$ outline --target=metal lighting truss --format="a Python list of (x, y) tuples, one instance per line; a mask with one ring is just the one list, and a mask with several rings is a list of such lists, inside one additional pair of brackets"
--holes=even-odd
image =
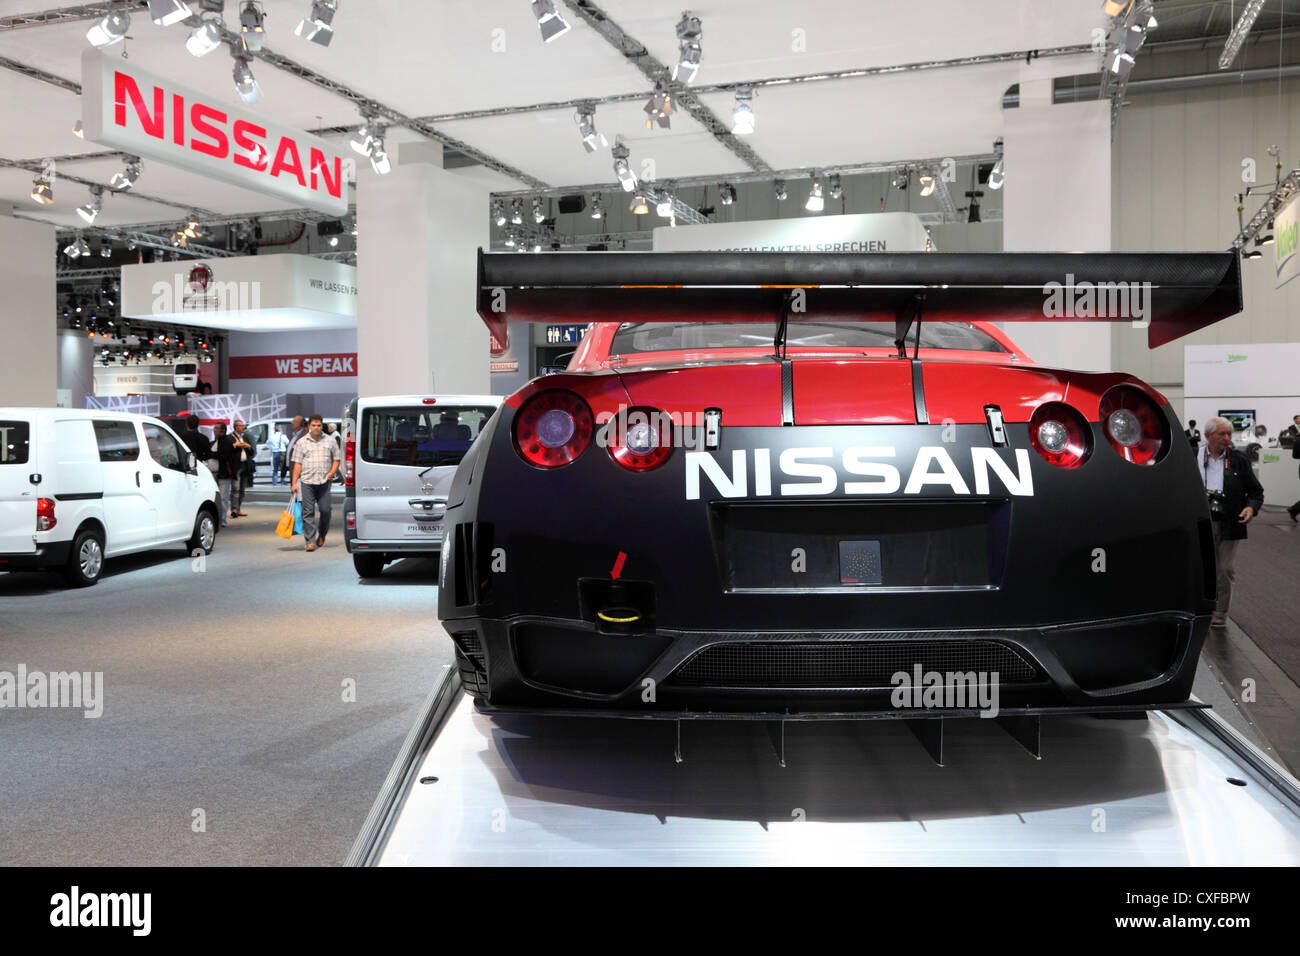
[(0, 17), (0, 32), (31, 27), (101, 18), (111, 13), (134, 12), (147, 9), (147, 0), (117, 0), (117, 2), (107, 2), (73, 5), (31, 13)]
[(1244, 249), (1249, 242), (1260, 234), (1274, 219), (1278, 211), (1300, 192), (1300, 168), (1294, 168), (1286, 177), (1279, 180), (1260, 208), (1242, 228), (1232, 244), (1236, 250)]
[(1151, 0), (1133, 0), (1121, 16), (1111, 17), (1111, 27), (1101, 66), (1101, 81), (1098, 92), (1098, 98), (1111, 100), (1111, 126), (1113, 131), (1117, 125), (1135, 55), (1145, 40), (1149, 22), (1154, 21), (1154, 9)]
[(1223, 70), (1229, 68), (1235, 60), (1246, 38), (1253, 26), (1264, 4), (1264, 0), (1249, 0), (1230, 33), (1218, 62), (1219, 69)]

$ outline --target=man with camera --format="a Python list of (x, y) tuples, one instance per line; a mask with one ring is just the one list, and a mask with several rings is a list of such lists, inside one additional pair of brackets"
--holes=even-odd
[(1234, 564), (1236, 547), (1247, 535), (1246, 526), (1262, 507), (1263, 490), (1244, 455), (1232, 448), (1233, 426), (1227, 419), (1215, 416), (1205, 422), (1203, 434), (1206, 443), (1197, 457), (1197, 463), (1206, 491), (1211, 515), (1218, 573), (1216, 606), (1211, 621), (1211, 627), (1225, 627), (1235, 573)]

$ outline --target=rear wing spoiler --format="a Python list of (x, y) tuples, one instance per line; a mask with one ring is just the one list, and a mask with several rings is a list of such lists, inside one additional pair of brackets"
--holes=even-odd
[(652, 252), (490, 253), (479, 250), (477, 310), (497, 340), (505, 342), (507, 322), (592, 322), (783, 321), (784, 317), (897, 322), (901, 334), (915, 317), (930, 321), (1125, 321), (1148, 327), (1148, 347), (1158, 347), (1242, 310), (1240, 260), (1236, 252), (1184, 253), (893, 253), (864, 254), (795, 253)]

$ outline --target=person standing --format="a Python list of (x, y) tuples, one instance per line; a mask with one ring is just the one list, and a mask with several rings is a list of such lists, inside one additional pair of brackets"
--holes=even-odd
[(240, 469), (239, 452), (232, 437), (226, 434), (226, 426), (224, 422), (219, 422), (214, 425), (214, 437), (211, 457), (217, 461), (217, 467), (214, 473), (221, 497), (221, 527), (228, 527), (227, 510), (234, 516), (233, 503), (233, 485), (237, 482)]
[(297, 415), (292, 418), (292, 431), (286, 451), (285, 466), (288, 472), (292, 470), (292, 455), (294, 447), (298, 440), (306, 434), (307, 428), (307, 420), (305, 416)]
[(1195, 420), (1188, 420), (1188, 427), (1185, 431), (1185, 436), (1188, 440), (1193, 451), (1197, 451), (1201, 440), (1201, 432), (1197, 429)]
[[(324, 545), (329, 528), (331, 513), (330, 486), (339, 465), (337, 443), (324, 432), (322, 416), (311, 415), (307, 434), (295, 442), (291, 455), (293, 463), (291, 491), (301, 494), (303, 529), (306, 541), (305, 550), (311, 552)], [(316, 513), (318, 506), (320, 511), (318, 528)]]
[(1211, 627), (1225, 627), (1235, 575), (1234, 561), (1237, 544), (1248, 536), (1246, 526), (1258, 512), (1263, 502), (1263, 490), (1244, 455), (1232, 448), (1233, 425), (1227, 419), (1215, 416), (1206, 421), (1204, 430), (1205, 446), (1196, 458), (1210, 506), (1217, 570), (1216, 606), (1211, 619)]
[(200, 420), (198, 416), (191, 414), (185, 420), (185, 428), (181, 437), (182, 442), (186, 445), (195, 456), (198, 461), (205, 462), (211, 457), (211, 448), (209, 440), (199, 429)]
[[(1293, 423), (1288, 430), (1293, 434), (1293, 442), (1291, 451), (1293, 460), (1300, 459), (1300, 414), (1293, 417)], [(1300, 523), (1300, 500), (1288, 508), (1287, 512), (1292, 521)]]
[(241, 510), (246, 490), (252, 483), (252, 470), (255, 466), (255, 448), (246, 430), (246, 425), (243, 420), (235, 420), (232, 444), (237, 449), (240, 467), (232, 488), (232, 504), (231, 517), (248, 516)]
[(267, 443), (271, 456), (271, 479), (273, 485), (281, 484), (284, 477), (285, 458), (289, 443), (289, 439), (280, 426), (276, 426)]

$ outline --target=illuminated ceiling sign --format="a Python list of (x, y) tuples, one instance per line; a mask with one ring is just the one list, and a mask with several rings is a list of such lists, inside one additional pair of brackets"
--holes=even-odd
[(82, 111), (85, 139), (272, 196), (331, 215), (345, 215), (349, 204), (342, 155), (320, 138), (268, 121), (264, 118), (148, 72), (119, 57), (108, 57), (90, 47), (82, 57)]

